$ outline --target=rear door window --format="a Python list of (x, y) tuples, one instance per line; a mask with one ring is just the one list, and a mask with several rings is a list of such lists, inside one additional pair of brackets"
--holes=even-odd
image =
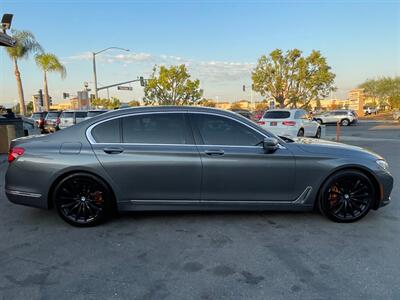
[(94, 139), (97, 143), (119, 143), (121, 142), (120, 135), (120, 119), (115, 119), (113, 120), (107, 121), (99, 124), (92, 129), (91, 133)]
[(189, 138), (189, 134), (185, 119), (185, 114), (181, 113), (162, 113), (160, 114), (146, 114), (126, 117), (122, 118), (123, 142), (126, 143), (160, 144), (186, 144)]
[(288, 111), (267, 111), (264, 115), (263, 119), (285, 119), (290, 117), (290, 112)]

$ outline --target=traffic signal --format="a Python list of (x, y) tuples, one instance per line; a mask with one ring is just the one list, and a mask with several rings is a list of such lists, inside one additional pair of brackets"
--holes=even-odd
[(69, 97), (70, 96), (69, 93), (65, 93), (64, 91), (63, 95), (63, 99), (65, 99)]
[(43, 94), (42, 89), (39, 89), (38, 93), (38, 97), (40, 105), (40, 106), (44, 106), (43, 99)]
[(246, 88), (245, 84), (244, 86), (243, 84), (243, 92), (245, 92)]
[(140, 85), (143, 87), (145, 87), (146, 83), (143, 77), (144, 76), (140, 76)]

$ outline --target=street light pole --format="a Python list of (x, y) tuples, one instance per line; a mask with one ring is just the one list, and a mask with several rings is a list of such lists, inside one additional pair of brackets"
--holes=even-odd
[(93, 60), (93, 65), (94, 83), (94, 88), (95, 98), (98, 99), (98, 95), (97, 80), (96, 65), (96, 61), (95, 59), (96, 55), (108, 50), (113, 49), (115, 49), (125, 51), (131, 51), (128, 49), (117, 47), (109, 47), (107, 48), (106, 48), (97, 52), (92, 52)]
[(94, 81), (94, 85), (95, 99), (98, 99), (97, 82), (96, 64), (95, 57), (96, 53), (95, 52), (91, 53), (93, 54), (93, 67)]

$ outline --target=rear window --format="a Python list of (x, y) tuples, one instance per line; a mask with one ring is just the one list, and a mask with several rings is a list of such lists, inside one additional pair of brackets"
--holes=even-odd
[(64, 112), (61, 114), (61, 118), (72, 118), (74, 117), (74, 113), (72, 112)]
[(80, 112), (76, 112), (75, 115), (76, 113), (76, 118), (85, 118), (87, 116), (87, 112), (86, 111), (82, 111)]
[(290, 112), (288, 111), (267, 111), (264, 115), (263, 119), (282, 119), (289, 118), (290, 116)]
[(42, 117), (43, 113), (33, 113), (32, 116), (33, 119), (38, 119)]
[(101, 114), (107, 112), (105, 111), (90, 111), (87, 113), (87, 117), (94, 117)]
[(47, 118), (56, 118), (61, 114), (58, 112), (49, 112), (47, 116)]

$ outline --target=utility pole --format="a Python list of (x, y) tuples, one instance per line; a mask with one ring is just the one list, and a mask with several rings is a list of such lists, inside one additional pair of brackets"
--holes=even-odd
[(96, 61), (95, 59), (97, 54), (99, 54), (103, 52), (111, 49), (115, 49), (129, 52), (131, 50), (127, 49), (118, 47), (110, 47), (106, 48), (97, 52), (92, 52), (93, 62), (93, 66), (94, 84), (94, 90), (95, 98), (98, 99), (98, 95), (97, 80), (96, 65)]
[(95, 99), (98, 99), (97, 82), (96, 64), (95, 57), (96, 53), (95, 52), (91, 53), (93, 54), (93, 67), (94, 81), (94, 85)]

